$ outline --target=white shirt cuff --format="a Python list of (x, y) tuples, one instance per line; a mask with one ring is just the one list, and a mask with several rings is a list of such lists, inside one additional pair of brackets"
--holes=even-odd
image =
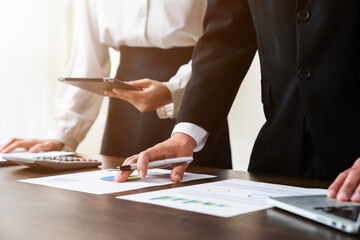
[(158, 117), (161, 119), (171, 118), (173, 116), (174, 110), (174, 105), (175, 104), (172, 103), (168, 104), (164, 106), (157, 109), (156, 110)]
[[(164, 85), (166, 85), (171, 93), (173, 102), (172, 105), (172, 110), (171, 115), (168, 116), (172, 119), (173, 119), (177, 117), (179, 111), (181, 106), (181, 102), (184, 94), (184, 88), (181, 88), (177, 82), (170, 81), (168, 82), (163, 82)], [(174, 76), (173, 78), (175, 78)]]
[(172, 132), (172, 136), (175, 133), (183, 133), (188, 135), (193, 138), (196, 142), (196, 147), (194, 148), (194, 152), (197, 152), (201, 150), (204, 146), (206, 142), (209, 135), (209, 133), (204, 129), (192, 123), (186, 122), (181, 122), (177, 124), (176, 124)]

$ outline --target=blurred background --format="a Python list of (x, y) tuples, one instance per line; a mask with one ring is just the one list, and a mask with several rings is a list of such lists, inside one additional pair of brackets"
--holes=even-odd
[[(73, 10), (73, 0), (0, 0), (0, 119), (0, 146), (13, 137), (22, 138), (43, 138), (46, 133), (50, 116), (55, 113), (54, 98), (58, 82), (58, 77), (62, 76), (71, 53), (72, 33)], [(230, 135), (234, 170), (246, 170), (254, 141), (258, 132), (265, 120), (262, 110), (260, 88), (260, 69), (257, 55), (239, 91), (229, 116)], [(77, 152), (91, 156), (99, 153), (105, 124), (108, 101), (105, 97), (99, 116), (84, 141), (79, 145)], [(115, 76), (116, 68), (119, 63), (119, 53), (113, 50), (109, 50), (112, 64), (111, 76)]]

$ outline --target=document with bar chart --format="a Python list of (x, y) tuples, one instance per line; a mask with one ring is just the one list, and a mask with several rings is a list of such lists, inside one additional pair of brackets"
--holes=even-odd
[(117, 197), (118, 199), (129, 200), (139, 202), (152, 204), (200, 213), (222, 217), (230, 217), (254, 211), (256, 211), (272, 207), (273, 206), (267, 203), (267, 199), (277, 196), (290, 196), (303, 195), (326, 194), (326, 189), (314, 189), (295, 187), (283, 185), (265, 183), (238, 179), (227, 180), (202, 184), (144, 193), (130, 195)]

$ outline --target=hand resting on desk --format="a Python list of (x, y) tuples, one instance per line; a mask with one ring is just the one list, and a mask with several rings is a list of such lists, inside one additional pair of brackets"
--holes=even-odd
[(56, 140), (46, 139), (42, 140), (38, 139), (28, 139), (30, 140), (14, 138), (7, 143), (2, 147), (0, 148), (0, 152), (3, 153), (9, 153), (16, 149), (17, 148), (23, 148), (27, 150), (32, 153), (42, 152), (55, 151), (61, 151), (65, 145), (61, 142)]

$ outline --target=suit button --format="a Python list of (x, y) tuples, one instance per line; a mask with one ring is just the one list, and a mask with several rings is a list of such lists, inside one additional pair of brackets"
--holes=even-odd
[(298, 72), (298, 75), (300, 79), (307, 79), (311, 76), (311, 72), (310, 69), (303, 67), (304, 68), (300, 68)]
[(304, 9), (303, 9), (299, 11), (297, 15), (297, 16), (300, 21), (304, 21), (303, 22), (308, 20), (310, 16), (310, 12), (308, 10)]

